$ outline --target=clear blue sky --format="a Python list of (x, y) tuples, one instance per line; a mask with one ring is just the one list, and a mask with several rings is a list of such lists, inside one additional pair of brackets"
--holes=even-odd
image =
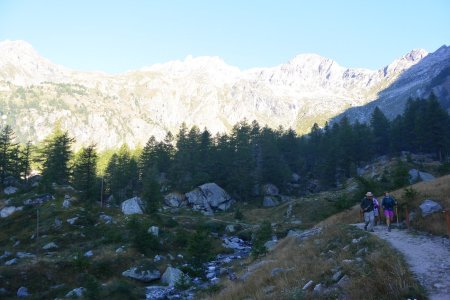
[(24, 40), (30, 43), (40, 54), (54, 62), (71, 68), (83, 70), (97, 70), (116, 73), (177, 59), (184, 59), (187, 55), (200, 56), (220, 56), (227, 63), (243, 69), (254, 67), (270, 67), (286, 62), (296, 55), (302, 53), (316, 53), (334, 60), (346, 67), (380, 68), (414, 48), (423, 48), (431, 52), (445, 44), (450, 44), (450, 0), (330, 0), (290, 1), (276, 0), (268, 1), (232, 0), (177, 0), (144, 1), (140, 0), (119, 1), (93, 0), (62, 0), (46, 1), (0, 0), (0, 40)]

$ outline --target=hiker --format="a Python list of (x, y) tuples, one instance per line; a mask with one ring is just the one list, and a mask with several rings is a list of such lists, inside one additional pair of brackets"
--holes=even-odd
[(397, 204), (393, 197), (390, 196), (389, 192), (385, 192), (385, 195), (383, 199), (382, 200), (382, 208), (383, 206), (384, 213), (386, 220), (387, 228), (388, 226), (388, 231), (392, 231), (391, 230), (390, 224), (392, 223), (394, 216), (394, 208)]
[(381, 220), (379, 208), (379, 203), (377, 199), (378, 198), (373, 197), (374, 211), (374, 225), (377, 226), (379, 224), (381, 224)]
[(367, 192), (360, 205), (362, 211), (364, 215), (364, 220), (365, 224), (364, 229), (373, 232), (374, 222), (374, 211), (373, 213), (374, 207), (373, 195), (371, 192)]

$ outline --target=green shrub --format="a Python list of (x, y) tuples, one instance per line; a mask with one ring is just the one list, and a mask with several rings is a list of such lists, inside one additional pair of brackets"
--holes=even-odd
[(207, 231), (203, 230), (199, 230), (190, 236), (188, 240), (187, 247), (187, 253), (191, 263), (195, 267), (201, 267), (202, 263), (206, 262), (211, 259), (213, 255), (212, 252), (212, 242)]
[(270, 222), (266, 220), (262, 222), (258, 230), (255, 234), (253, 241), (253, 245), (251, 253), (252, 257), (255, 259), (267, 253), (267, 248), (263, 245), (272, 238), (272, 228)]

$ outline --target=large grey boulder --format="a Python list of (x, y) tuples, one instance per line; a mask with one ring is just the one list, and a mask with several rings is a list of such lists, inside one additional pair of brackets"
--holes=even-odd
[(169, 266), (164, 273), (161, 278), (161, 282), (162, 282), (166, 284), (171, 287), (175, 286), (178, 281), (179, 283), (183, 276), (185, 276), (181, 270)]
[(129, 199), (122, 202), (121, 207), (122, 211), (125, 215), (138, 214), (143, 214), (143, 204), (140, 198), (139, 197), (135, 197), (130, 199)]
[(414, 183), (420, 181), (431, 181), (435, 179), (435, 178), (432, 174), (425, 172), (420, 171), (416, 169), (412, 169), (407, 173), (409, 173), (410, 183)]
[(419, 206), (423, 217), (427, 216), (436, 212), (441, 212), (443, 208), (442, 207), (440, 204), (430, 199), (427, 199)]
[(1, 218), (5, 218), (9, 216), (18, 211), (20, 211), (24, 208), (23, 207), (7, 206), (0, 210), (0, 216)]
[(147, 270), (141, 267), (134, 267), (128, 270), (127, 270), (122, 273), (123, 276), (135, 279), (139, 281), (146, 282), (150, 282), (155, 280), (160, 279), (161, 275), (159, 270), (155, 269), (155, 270)]
[(262, 186), (262, 194), (266, 196), (278, 196), (279, 194), (279, 189), (273, 184), (269, 183)]
[(187, 193), (185, 195), (188, 202), (195, 210), (205, 211), (210, 213), (216, 210), (226, 211), (232, 205), (233, 199), (220, 187), (214, 183), (206, 183)]
[(167, 206), (172, 207), (178, 208), (181, 207), (185, 207), (186, 205), (186, 201), (185, 196), (186, 195), (175, 192), (173, 192), (164, 196), (164, 202)]

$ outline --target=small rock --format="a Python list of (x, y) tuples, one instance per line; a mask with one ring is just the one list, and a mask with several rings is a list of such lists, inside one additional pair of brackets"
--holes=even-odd
[(324, 284), (320, 283), (316, 285), (313, 290), (314, 293), (321, 293), (324, 289), (323, 285)]
[(342, 261), (342, 263), (346, 264), (350, 264), (354, 261), (350, 259), (346, 259)]
[(268, 251), (272, 251), (275, 247), (277, 245), (277, 241), (275, 240), (270, 240), (272, 241), (267, 241), (264, 245)]
[(80, 287), (72, 290), (65, 295), (66, 298), (78, 298), (82, 297), (86, 290), (84, 287)]
[(101, 213), (100, 218), (105, 224), (109, 224), (114, 223), (114, 221), (113, 217), (112, 217), (108, 215), (102, 214)]
[(20, 287), (17, 292), (17, 297), (22, 298), (24, 298), (30, 296), (30, 295), (27, 288), (25, 287)]
[(17, 240), (14, 244), (13, 247), (15, 247), (19, 246), (21, 242), (19, 241), (21, 240)]
[(150, 287), (146, 287), (146, 299), (149, 300), (160, 300), (167, 299), (174, 289), (173, 287), (161, 286), (148, 286)]
[(273, 285), (265, 287), (264, 287), (262, 291), (267, 295), (273, 293), (275, 289), (275, 286), (271, 286)]
[(309, 289), (314, 283), (314, 281), (310, 280), (309, 282), (304, 285), (302, 289), (305, 290)]
[(18, 211), (20, 211), (24, 208), (23, 207), (7, 206), (0, 210), (0, 216), (1, 218), (5, 218), (9, 216)]
[(341, 271), (337, 271), (334, 275), (333, 273), (332, 279), (334, 282), (338, 282), (341, 277), (342, 277), (342, 273)]
[(76, 221), (77, 221), (79, 217), (75, 217), (73, 218), (67, 219), (67, 222), (72, 225), (74, 225)]
[(226, 226), (225, 231), (228, 233), (233, 233), (235, 232), (235, 228), (234, 225), (230, 224)]
[(349, 283), (350, 279), (347, 275), (344, 275), (339, 281), (337, 284), (338, 286), (343, 287), (344, 287)]
[(12, 253), (5, 250), (3, 255), (1, 257), (0, 255), (0, 260), (11, 256), (12, 254)]
[(124, 247), (125, 246), (120, 246), (122, 247), (117, 248), (115, 252), (119, 254), (120, 253), (121, 253), (125, 252)]
[(16, 193), (19, 190), (15, 187), (11, 186), (7, 187), (4, 190), (4, 194), (9, 195)]
[(153, 260), (154, 262), (158, 262), (164, 259), (164, 256), (158, 255), (156, 255)]
[(90, 250), (85, 253), (84, 254), (85, 257), (92, 257), (94, 255), (92, 250)]
[(62, 220), (60, 218), (56, 217), (55, 216), (54, 226), (57, 228), (61, 226), (62, 224)]
[(47, 244), (42, 247), (42, 249), (47, 250), (55, 249), (60, 248), (53, 242), (51, 242)]
[(12, 258), (14, 259), (9, 260), (4, 263), (4, 265), (8, 266), (12, 265), (17, 264), (18, 260), (17, 258)]
[(159, 227), (155, 226), (151, 226), (148, 230), (148, 233), (152, 234), (153, 236), (158, 237), (159, 233)]
[(17, 252), (16, 255), (16, 257), (21, 259), (24, 258), (34, 258), (37, 256), (35, 255), (30, 253), (22, 252)]
[(62, 206), (62, 207), (66, 209), (71, 207), (71, 203), (69, 199), (64, 199)]

